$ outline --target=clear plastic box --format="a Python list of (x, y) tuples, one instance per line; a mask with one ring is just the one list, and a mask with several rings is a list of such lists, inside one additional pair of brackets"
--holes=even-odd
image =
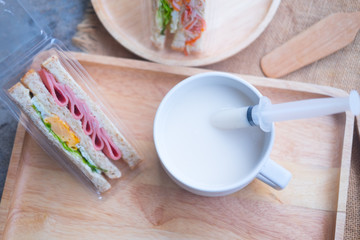
[[(87, 177), (73, 164), (69, 160), (62, 152), (52, 146), (44, 135), (23, 112), (19, 108), (11, 99), (8, 90), (18, 82), (29, 69), (39, 70), (42, 62), (52, 56), (57, 56), (63, 66), (88, 95), (102, 110), (105, 114), (115, 125), (131, 144), (138, 153), (141, 158), (142, 156), (136, 144), (135, 139), (131, 138), (131, 132), (117, 119), (114, 116), (104, 105), (101, 97), (94, 94), (93, 90), (96, 86), (95, 82), (75, 58), (71, 56), (66, 47), (59, 40), (52, 38), (51, 32), (47, 27), (43, 27), (38, 24), (26, 10), (21, 3), (15, 0), (0, 0), (0, 37), (4, 43), (0, 48), (0, 83), (1, 87), (0, 96), (1, 101), (6, 105), (14, 117), (24, 126), (27, 131), (38, 143), (47, 154), (56, 160), (63, 167), (95, 193), (99, 198), (103, 197), (101, 193)], [(23, 31), (17, 30), (20, 25)]]

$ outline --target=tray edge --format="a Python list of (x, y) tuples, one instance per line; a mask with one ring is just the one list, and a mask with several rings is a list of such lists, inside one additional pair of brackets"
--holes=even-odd
[[(26, 132), (24, 127), (19, 122), (18, 124), (11, 156), (10, 158), (8, 170), (6, 178), (3, 192), (2, 197), (0, 203), (0, 238), (2, 240), (6, 224), (6, 220), (8, 217), (8, 213), (11, 202), (12, 196), (14, 192), (14, 188), (16, 181), (16, 176), (18, 171), (19, 163), (21, 158), (24, 141), (24, 139)], [(15, 175), (15, 178), (10, 177)]]

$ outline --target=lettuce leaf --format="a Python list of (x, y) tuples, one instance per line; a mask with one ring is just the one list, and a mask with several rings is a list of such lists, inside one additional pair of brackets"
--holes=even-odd
[(61, 143), (65, 150), (69, 151), (71, 153), (80, 157), (84, 163), (90, 167), (93, 172), (105, 172), (108, 170), (103, 169), (92, 164), (83, 156), (79, 150), (80, 149), (76, 149), (76, 150), (69, 147), (66, 142), (63, 141), (51, 128), (51, 124), (44, 121), (43, 116), (42, 118), (41, 112), (37, 109), (35, 105), (32, 105), (33, 108), (37, 113), (40, 116), (41, 120), (45, 126), (48, 130), (54, 137), (56, 139)]
[(160, 34), (163, 35), (165, 34), (165, 31), (168, 24), (170, 23), (171, 19), (171, 14), (173, 10), (167, 0), (160, 0), (160, 4), (158, 9), (156, 13), (156, 16), (158, 24), (161, 25), (162, 30), (161, 30)]

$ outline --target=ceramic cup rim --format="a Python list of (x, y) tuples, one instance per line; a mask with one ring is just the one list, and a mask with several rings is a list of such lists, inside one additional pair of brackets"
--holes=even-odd
[(162, 166), (167, 174), (180, 186), (194, 193), (202, 195), (223, 195), (231, 193), (241, 189), (247, 185), (256, 178), (257, 175), (261, 170), (263, 166), (269, 158), (271, 151), (273, 147), (275, 131), (274, 124), (272, 125), (271, 130), (268, 134), (270, 134), (269, 140), (265, 148), (266, 150), (261, 159), (256, 166), (246, 178), (241, 178), (240, 180), (224, 186), (213, 186), (189, 183), (187, 180), (178, 175), (169, 168), (166, 159), (158, 149), (162, 149), (159, 146), (161, 137), (158, 129), (160, 129), (160, 119), (162, 118), (162, 114), (167, 103), (177, 91), (185, 86), (197, 81), (200, 81), (205, 78), (216, 77), (230, 79), (238, 84), (243, 85), (256, 95), (259, 99), (263, 95), (255, 87), (241, 78), (232, 74), (221, 72), (208, 72), (194, 75), (187, 78), (175, 85), (165, 96), (162, 100), (158, 108), (154, 119), (153, 136), (156, 150)]

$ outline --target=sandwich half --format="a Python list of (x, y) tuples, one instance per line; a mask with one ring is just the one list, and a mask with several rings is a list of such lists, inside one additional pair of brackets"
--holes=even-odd
[(151, 40), (156, 47), (160, 49), (164, 48), (167, 30), (169, 31), (168, 36), (173, 35), (173, 40), (171, 46), (172, 50), (183, 51), (186, 55), (192, 52), (197, 52), (201, 51), (201, 39), (206, 27), (205, 18), (205, 10), (206, 4), (205, 0), (153, 0), (152, 5), (154, 19), (153, 20), (152, 35)]
[(121, 177), (121, 171), (111, 162), (114, 160), (124, 159), (132, 169), (141, 161), (138, 154), (100, 109), (79, 86), (61, 64), (57, 56), (52, 56), (42, 64), (42, 69), (38, 72), (31, 70), (26, 73), (19, 83), (13, 86), (9, 91), (10, 96), (19, 107), (46, 137), (53, 146), (65, 154), (70, 161), (81, 170), (84, 174), (101, 193), (110, 190), (111, 186), (104, 176), (112, 179)]

